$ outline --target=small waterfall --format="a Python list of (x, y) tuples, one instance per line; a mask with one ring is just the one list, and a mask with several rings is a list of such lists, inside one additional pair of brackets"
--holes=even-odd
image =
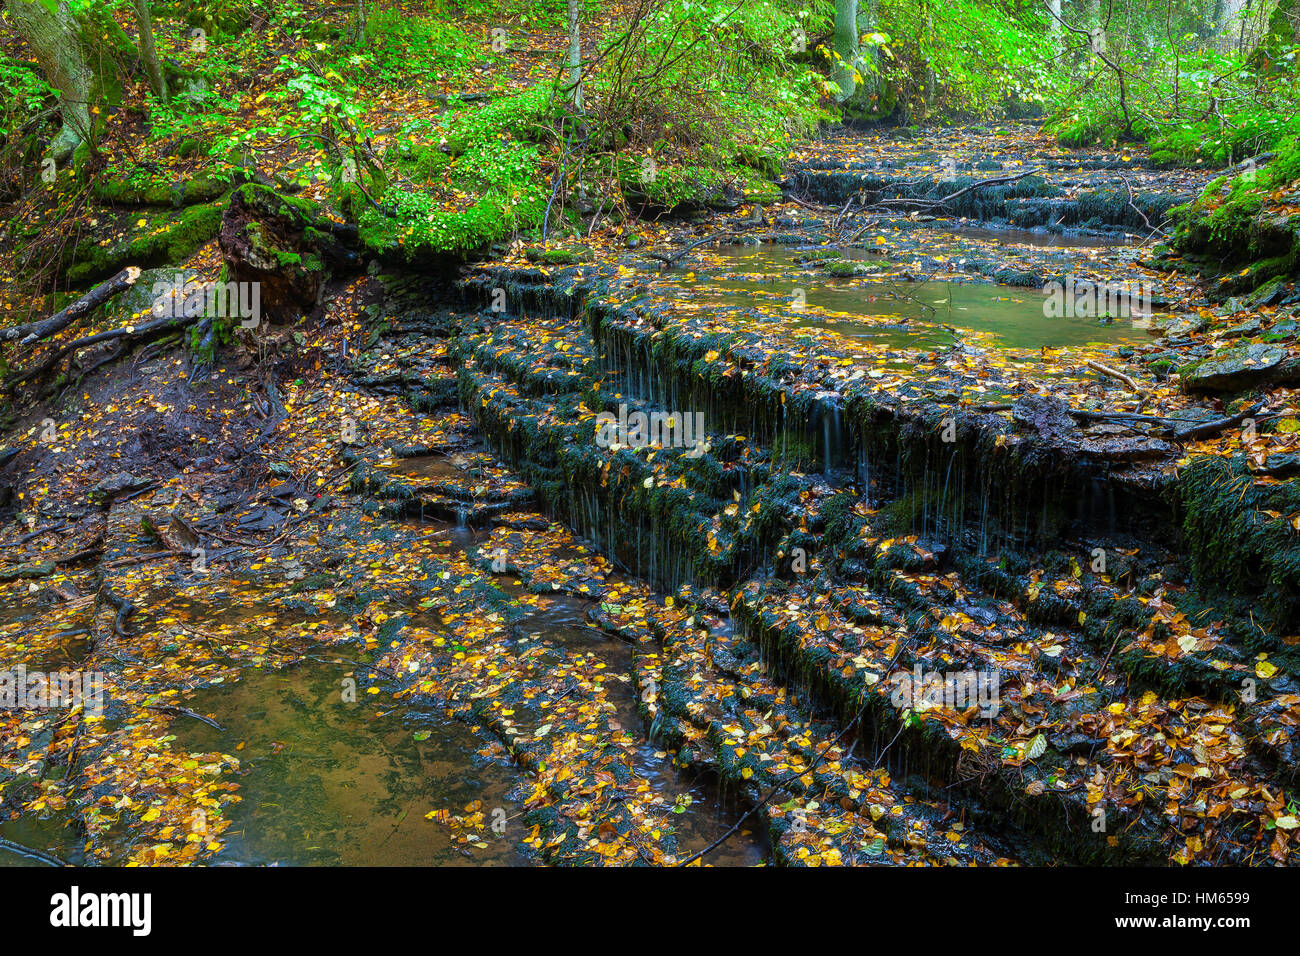
[(841, 435), (841, 411), (838, 403), (828, 400), (821, 404), (821, 414), (823, 429), (823, 473), (828, 475), (840, 459)]

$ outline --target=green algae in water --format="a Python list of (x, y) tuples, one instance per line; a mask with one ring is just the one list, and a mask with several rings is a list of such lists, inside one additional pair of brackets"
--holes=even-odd
[[(88, 858), (84, 851), (84, 835), (69, 825), (71, 817), (65, 810), (45, 818), (27, 815), (0, 823), (0, 837), (22, 846), (47, 853), (71, 865), (94, 865), (97, 861)], [(48, 864), (8, 848), (0, 847), (0, 868), (44, 866)]]
[[(211, 864), (289, 865), (534, 865), (520, 842), (528, 832), (521, 819), (522, 806), (509, 795), (523, 777), (507, 764), (478, 755), (485, 742), (463, 724), (428, 714), (382, 710), (385, 696), (365, 694), (366, 680), (358, 681), (357, 703), (342, 702), (342, 679), (362, 671), (347, 664), (307, 663), (288, 670), (249, 672), (236, 684), (197, 692), (186, 705), (225, 726), (224, 733), (183, 716), (172, 724), (178, 748), (229, 753), (241, 759), (241, 772), (233, 776), (243, 801), (225, 809), (232, 826), (220, 837), (225, 846)], [(498, 806), (508, 819), (502, 836), (488, 829), (478, 836), (487, 848), (470, 848), (467, 857), (448, 828), (424, 817), (433, 809), (459, 814), (477, 799), (489, 825)]]

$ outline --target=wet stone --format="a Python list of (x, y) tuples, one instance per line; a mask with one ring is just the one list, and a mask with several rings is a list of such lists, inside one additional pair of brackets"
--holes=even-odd
[(1251, 336), (1258, 334), (1262, 327), (1259, 319), (1255, 318), (1228, 328), (1219, 333), (1221, 338), (1229, 338)]
[(1207, 326), (1207, 321), (1198, 315), (1186, 314), (1181, 314), (1155, 320), (1155, 324), (1162, 329), (1167, 338), (1179, 338), (1204, 331)]
[(118, 499), (146, 486), (150, 483), (125, 472), (119, 472), (100, 482), (90, 489), (89, 494), (91, 501), (102, 506), (108, 506)]
[(1012, 419), (1022, 425), (1037, 429), (1040, 435), (1049, 440), (1063, 437), (1074, 429), (1074, 423), (1069, 411), (1069, 407), (1063, 400), (1045, 396), (1031, 395), (1017, 401), (1012, 408)]
[(1080, 443), (1079, 448), (1080, 452), (1086, 455), (1118, 461), (1133, 461), (1160, 458), (1172, 453), (1175, 449), (1170, 443), (1147, 437), (1115, 437), (1100, 439), (1088, 439)]
[(1191, 367), (1183, 369), (1182, 387), (1188, 391), (1236, 391), (1267, 380), (1269, 372), (1277, 367), (1286, 357), (1286, 351), (1280, 347), (1256, 343), (1221, 350)]

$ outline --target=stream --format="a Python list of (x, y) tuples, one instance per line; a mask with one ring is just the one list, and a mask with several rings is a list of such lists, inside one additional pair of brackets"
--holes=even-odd
[[(1080, 371), (1069, 350), (1099, 345), (1108, 357), (1145, 346), (1169, 307), (1159, 287), (1085, 311), (1048, 307), (1061, 280), (1149, 282), (1135, 234), (1064, 234), (966, 221), (930, 224), (898, 217), (856, 243), (816, 222), (780, 240), (713, 246), (666, 270), (633, 255), (600, 264), (608, 291), (656, 310), (652, 324), (635, 314), (592, 323), (557, 306), (541, 318), (520, 307), (481, 323), (452, 297), (420, 303), (422, 322), (369, 343), (377, 358), (363, 384), (360, 361), (294, 410), (304, 418), (282, 457), (346, 465), (336, 501), (297, 488), (281, 496), (286, 515), (322, 506), (322, 519), (297, 541), (268, 504), (233, 539), (269, 528), (279, 551), (267, 559), (198, 580), (181, 565), (146, 581), (122, 581), (139, 606), (128, 634), (96, 648), (73, 630), (61, 651), (31, 660), (51, 667), (108, 651), (140, 702), (160, 693), (156, 675), (140, 675), (132, 639), (186, 618), (228, 631), (198, 634), (214, 653), (205, 673), (177, 682), (165, 739), (177, 757), (230, 756), (220, 779), (237, 787), (207, 863), (220, 866), (525, 866), (625, 850), (624, 862), (679, 860), (710, 847), (709, 864), (752, 867), (812, 858), (893, 863), (1003, 862), (1056, 844), (987, 824), (999, 806), (949, 788), (1001, 774), (1018, 813), (1026, 783), (1014, 775), (1038, 715), (1087, 695), (1075, 692), (1114, 664), (1085, 630), (1088, 614), (1069, 606), (1047, 635), (1023, 610), (1039, 595), (1038, 570), (1029, 596), (986, 583), (1002, 543), (1032, 538), (986, 534), (986, 512), (1026, 510), (1014, 487), (965, 486), (948, 448), (906, 463), (901, 441), (873, 462), (849, 402), (854, 387), (1000, 410)], [(896, 635), (924, 636), (926, 667), (995, 669), (1034, 707), (984, 741), (960, 720), (891, 754), (893, 712), (849, 738), (839, 729), (903, 653)], [(0, 824), (0, 836), (78, 864), (133, 860), (143, 838), (116, 819), (91, 839), (76, 809), (54, 803)], [(711, 453), (696, 461), (672, 447), (591, 447), (595, 410), (632, 402), (705, 412)], [(1050, 786), (1083, 797), (1082, 765), (1066, 755)], [(38, 624), (40, 605), (0, 609), (0, 626), (15, 632)], [(141, 514), (126, 512), (113, 536), (139, 546)], [(1071, 534), (1102, 525), (1079, 494)], [(337, 440), (336, 422), (356, 415), (365, 438)], [(813, 847), (803, 824), (808, 813), (825, 817), (824, 839)], [(1159, 541), (1142, 557), (1163, 572), (1173, 561)], [(1089, 734), (1117, 712), (1089, 701)], [(791, 798), (748, 814), (770, 785)], [(1120, 540), (1110, 485), (1104, 486), (1109, 535)], [(984, 563), (972, 572), (954, 561), (964, 547)], [(1112, 439), (1098, 429), (1090, 446), (1103, 458)], [(1077, 565), (1060, 593), (1073, 594), (1084, 571)], [(835, 521), (852, 527), (846, 540), (829, 539)], [(0, 866), (32, 863), (0, 849)], [(495, 566), (495, 548), (510, 549), (508, 568)], [(1116, 388), (1113, 375), (1077, 387)], [(573, 779), (552, 773), (572, 757)], [(542, 269), (544, 294), (562, 294)], [(162, 652), (192, 652), (179, 637)], [(1051, 514), (1054, 535), (1072, 516)], [(1064, 800), (1037, 815), (1055, 821)], [(965, 526), (979, 495), (979, 525)]]

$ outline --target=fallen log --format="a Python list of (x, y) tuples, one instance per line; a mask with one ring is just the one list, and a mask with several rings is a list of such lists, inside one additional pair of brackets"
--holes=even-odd
[(126, 627), (126, 619), (138, 609), (131, 601), (115, 593), (109, 584), (105, 583), (101, 586), (100, 593), (101, 600), (117, 610), (112, 626), (113, 633), (118, 637), (127, 638), (131, 636)]
[(1268, 402), (1260, 402), (1250, 408), (1238, 414), (1202, 423), (1176, 432), (1174, 438), (1180, 441), (1184, 441), (1188, 439), (1205, 437), (1240, 424), (1248, 418), (1252, 418), (1266, 406)]
[(59, 566), (76, 564), (98, 555), (103, 551), (102, 539), (98, 539), (88, 546), (75, 552), (60, 556), (35, 560), (16, 566), (0, 569), (0, 580), (14, 580), (20, 578), (35, 578), (48, 576), (56, 571)]
[(113, 341), (124, 340), (124, 344), (132, 344), (142, 341), (147, 341), (175, 330), (195, 324), (203, 319), (202, 315), (189, 316), (168, 316), (138, 325), (124, 327), (90, 335), (68, 342), (57, 349), (43, 362), (6, 379), (0, 387), (4, 391), (8, 392), (27, 381), (44, 375), (54, 368), (63, 358), (89, 346)]
[(156, 706), (146, 706), (145, 709), (181, 716), (187, 716), (206, 724), (220, 731), (225, 731), (224, 727), (216, 721), (212, 719), (187, 708), (175, 705), (158, 705)]
[(1175, 425), (1175, 420), (1163, 417), (1137, 413), (1119, 412), (1105, 412), (1071, 409), (1069, 414), (1084, 421), (1111, 421), (1140, 423), (1160, 427), (1173, 432)]
[(0, 341), (19, 340), (19, 344), (25, 345), (44, 339), (62, 330), (117, 295), (133, 286), (140, 274), (140, 268), (129, 266), (110, 279), (97, 286), (59, 312), (42, 320), (18, 326), (0, 331)]
[(939, 199), (901, 198), (879, 200), (873, 204), (871, 208), (886, 207), (901, 207), (914, 206), (920, 209), (930, 209), (939, 208), (968, 193), (981, 188), (1013, 182), (1044, 170), (1041, 166), (1014, 175), (995, 177), (974, 183)]
[(0, 838), (0, 848), (47, 864), (56, 867), (66, 867), (70, 865), (65, 861), (44, 851), (26, 846), (4, 838)]
[(662, 262), (666, 268), (670, 268), (698, 247), (713, 242), (719, 242), (736, 238), (737, 233), (726, 233), (724, 234), (710, 236), (697, 240), (675, 254), (668, 256), (658, 253), (650, 252), (644, 253), (647, 257)]
[(1228, 168), (1227, 173), (1236, 173), (1256, 168), (1269, 162), (1276, 158), (1276, 153), (1271, 151), (1267, 151), (1246, 159)]

